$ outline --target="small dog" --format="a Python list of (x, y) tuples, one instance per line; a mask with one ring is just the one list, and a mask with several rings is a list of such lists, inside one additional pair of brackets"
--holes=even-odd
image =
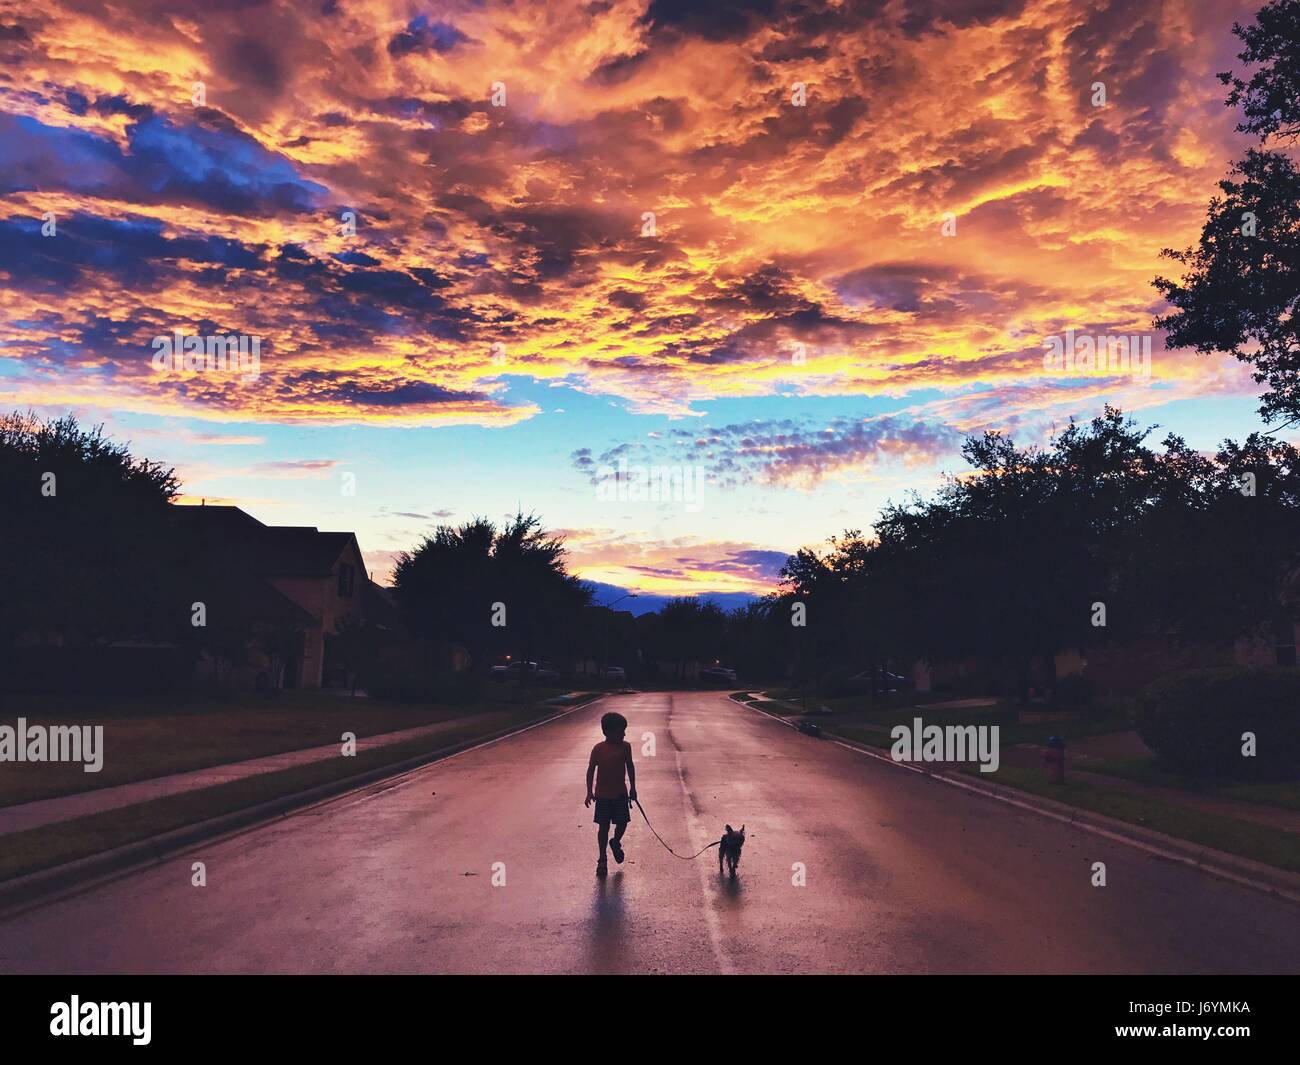
[(722, 875), (724, 859), (729, 867), (731, 879), (736, 877), (736, 870), (741, 857), (741, 853), (745, 840), (745, 825), (738, 831), (734, 830), (731, 825), (726, 825), (726, 832), (721, 838), (719, 848), (719, 874)]

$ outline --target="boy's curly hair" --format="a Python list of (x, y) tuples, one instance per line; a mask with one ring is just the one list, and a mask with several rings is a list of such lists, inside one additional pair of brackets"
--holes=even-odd
[(602, 717), (600, 723), (602, 732), (608, 740), (615, 736), (624, 734), (629, 724), (624, 716), (615, 712), (607, 712)]

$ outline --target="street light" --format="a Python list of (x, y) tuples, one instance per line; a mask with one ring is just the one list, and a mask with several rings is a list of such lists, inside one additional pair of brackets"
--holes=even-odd
[[(603, 675), (603, 667), (607, 664), (609, 637), (608, 626), (605, 632), (605, 636), (602, 642), (603, 646), (605, 661), (599, 664), (598, 669), (598, 675)], [(610, 603), (605, 605), (605, 609), (610, 609), (612, 612), (613, 607), (625, 599), (638, 597), (637, 593), (629, 592)], [(625, 675), (625, 684), (626, 682), (626, 673)]]

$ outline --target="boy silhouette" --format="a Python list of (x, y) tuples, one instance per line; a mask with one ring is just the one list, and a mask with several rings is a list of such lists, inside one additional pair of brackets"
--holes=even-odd
[[(599, 856), (596, 873), (599, 878), (607, 875), (607, 845), (620, 865), (626, 856), (620, 843), (630, 820), (630, 800), (636, 800), (635, 775), (631, 746), (624, 738), (628, 723), (621, 714), (610, 712), (603, 715), (600, 723), (605, 740), (593, 746), (586, 775), (587, 793), (584, 806), (590, 807), (595, 802), (594, 822), (598, 825)], [(608, 839), (611, 822), (616, 826), (613, 840)], [(624, 784), (625, 770), (630, 792)]]

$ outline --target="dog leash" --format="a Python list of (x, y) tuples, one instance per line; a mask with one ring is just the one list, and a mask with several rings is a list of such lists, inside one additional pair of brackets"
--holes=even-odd
[(676, 858), (689, 861), (696, 859), (706, 851), (720, 844), (721, 840), (714, 841), (690, 857), (678, 855), (655, 831), (639, 800), (633, 800), (640, 811), (648, 827), (657, 840)]

